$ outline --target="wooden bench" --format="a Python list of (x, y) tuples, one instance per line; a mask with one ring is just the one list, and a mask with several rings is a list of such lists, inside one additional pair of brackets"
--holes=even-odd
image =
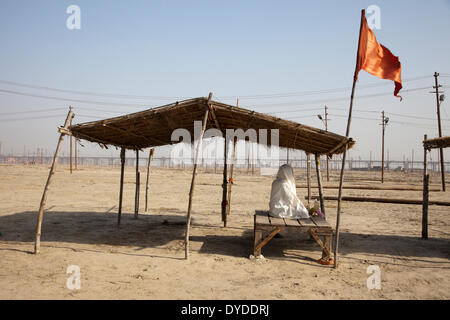
[[(333, 230), (329, 223), (324, 218), (317, 216), (311, 216), (310, 218), (293, 220), (295, 219), (288, 219), (278, 218), (270, 216), (268, 211), (264, 211), (256, 210), (254, 217), (254, 257), (261, 255), (261, 248), (265, 245), (277, 234), (284, 229), (291, 229), (309, 233), (316, 241), (322, 249), (322, 258), (319, 262), (325, 264), (331, 264), (331, 246), (333, 234)], [(269, 233), (268, 236), (263, 239), (263, 232)], [(324, 240), (320, 240), (320, 236), (323, 236)]]

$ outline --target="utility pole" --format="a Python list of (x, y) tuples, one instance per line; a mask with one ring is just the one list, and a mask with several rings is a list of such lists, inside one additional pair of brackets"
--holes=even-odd
[[(327, 133), (328, 129), (328, 107), (326, 106), (324, 106), (325, 111), (324, 115), (324, 119), (320, 114), (316, 116), (324, 123), (325, 127), (325, 130)], [(327, 155), (326, 156), (327, 174), (327, 180), (329, 183), (329, 159)]]
[[(435, 80), (435, 86), (432, 88), (435, 88), (436, 100), (437, 108), (438, 128), (439, 138), (442, 137), (441, 123), (440, 112), (440, 106), (439, 87), (441, 87), (442, 86), (438, 84), (438, 79), (439, 73), (435, 72), (434, 74)], [(445, 171), (444, 160), (443, 149), (441, 146), (440, 151), (440, 159), (441, 169), (442, 187), (442, 191), (446, 192), (445, 181)]]
[(381, 183), (384, 183), (384, 151), (385, 129), (389, 120), (389, 118), (387, 117), (385, 117), (385, 113), (386, 112), (382, 111), (382, 124), (381, 122), (382, 128), (382, 156), (381, 175)]

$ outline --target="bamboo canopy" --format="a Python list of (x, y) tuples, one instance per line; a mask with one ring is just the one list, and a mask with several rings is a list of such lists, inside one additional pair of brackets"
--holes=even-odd
[[(346, 137), (291, 121), (285, 120), (265, 114), (218, 102), (212, 100), (212, 92), (208, 98), (201, 97), (182, 101), (151, 109), (122, 116), (80, 124), (72, 125), (67, 121), (64, 127), (59, 127), (60, 137), (55, 155), (57, 160), (61, 142), (64, 135), (68, 135), (96, 143), (104, 147), (113, 146), (121, 148), (121, 172), (118, 217), (118, 227), (121, 219), (125, 157), (125, 149), (131, 149), (136, 151), (136, 178), (135, 211), (134, 217), (138, 219), (139, 203), (139, 191), (140, 179), (138, 161), (139, 150), (146, 148), (174, 144), (180, 141), (172, 141), (172, 133), (177, 129), (187, 129), (195, 139), (194, 121), (201, 121), (201, 130), (197, 147), (189, 197), (187, 216), (185, 240), (185, 259), (189, 258), (189, 233), (191, 221), (191, 212), (200, 146), (206, 130), (212, 128), (219, 130), (223, 137), (227, 137), (226, 129), (240, 129), (246, 132), (251, 129), (256, 131), (278, 129), (278, 147), (303, 150), (309, 155), (314, 154), (316, 158), (318, 184), (321, 186), (320, 168), (318, 166), (320, 154), (330, 156), (341, 153), (353, 146), (355, 142), (350, 137)], [(226, 228), (231, 196), (231, 186), (228, 182), (227, 161), (225, 155), (224, 160), (223, 198), (221, 203), (222, 209), (222, 219)], [(36, 232), (36, 246), (35, 253), (39, 252), (40, 237), (44, 203), (41, 203)], [(273, 146), (275, 141), (271, 142), (272, 133), (267, 132), (266, 141), (259, 141), (260, 136), (256, 133), (257, 142)], [(74, 113), (69, 109), (68, 119), (72, 117)], [(52, 166), (47, 184), (49, 183), (54, 166)], [(321, 196), (321, 205), (324, 212), (323, 197)], [(47, 192), (47, 186), (43, 194), (44, 200)], [(224, 143), (226, 155), (228, 143)], [(234, 162), (234, 155), (231, 168)]]
[[(106, 147), (110, 145), (134, 150), (179, 143), (171, 140), (171, 133), (178, 128), (184, 128), (194, 135), (194, 121), (202, 121), (205, 109), (208, 105), (208, 98), (200, 97), (170, 104), (127, 115), (91, 122), (73, 125), (69, 127), (70, 133), (77, 138), (97, 143)], [(303, 150), (308, 153), (331, 156), (343, 152), (345, 144), (350, 148), (356, 143), (350, 138), (280, 118), (211, 100), (209, 104), (210, 110), (206, 129), (213, 128), (219, 129), (225, 138), (225, 129), (241, 129), (245, 131), (251, 128), (256, 130), (265, 129), (279, 129), (279, 147)], [(271, 135), (267, 133), (267, 144), (271, 145)]]
[(425, 139), (423, 142), (424, 148), (430, 150), (428, 149), (441, 148), (445, 148), (450, 147), (450, 136), (445, 136), (447, 137), (443, 137), (431, 139)]

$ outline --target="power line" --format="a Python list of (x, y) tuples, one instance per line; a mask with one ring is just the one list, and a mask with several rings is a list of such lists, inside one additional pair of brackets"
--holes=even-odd
[[(316, 104), (335, 101), (344, 101), (349, 99), (347, 96), (346, 97), (334, 98), (327, 99), (309, 100), (299, 101), (285, 102), (277, 103), (261, 104), (254, 106), (257, 108), (265, 108), (277, 106), (296, 106), (308, 104)], [(358, 99), (376, 97), (386, 95), (392, 95), (392, 92), (384, 92), (386, 93), (381, 93), (362, 95), (357, 96)], [(403, 94), (407, 92), (412, 92), (421, 90), (428, 89), (428, 87), (423, 87), (419, 88), (416, 88), (404, 90), (402, 92)]]
[[(105, 97), (126, 99), (155, 100), (180, 100), (189, 99), (193, 97), (173, 96), (155, 96), (141, 95), (119, 94), (96, 92), (62, 89), (44, 86), (34, 85), (4, 80), (0, 80), (0, 83), (26, 88), (51, 91), (62, 93), (66, 93), (89, 96)], [(246, 95), (240, 96), (238, 98), (247, 99), (254, 99), (277, 98), (309, 95), (329, 93), (333, 93), (341, 91), (349, 90), (350, 87), (343, 87), (337, 88), (294, 92), (282, 93)], [(359, 89), (378, 87), (387, 85), (389, 83), (372, 83), (374, 84), (361, 85)], [(430, 76), (420, 76), (414, 78), (404, 79), (403, 82), (422, 80)], [(239, 96), (224, 96), (222, 97), (216, 97), (222, 99), (234, 99)]]
[(91, 96), (108, 97), (122, 98), (141, 99), (167, 100), (188, 99), (192, 97), (168, 96), (154, 96), (138, 95), (120, 94), (104, 93), (84, 91), (71, 90), (54, 88), (50, 87), (33, 85), (3, 80), (0, 80), (0, 83), (21, 87), (35, 89), (51, 91), (63, 93), (69, 93), (74, 94)]
[(58, 115), (48, 116), (30, 117), (20, 118), (4, 119), (0, 119), (0, 122), (5, 122), (20, 121), (29, 120), (44, 119), (57, 118), (61, 118), (67, 115), (65, 114), (62, 114)]
[(18, 114), (33, 113), (45, 112), (56, 111), (60, 111), (64, 108), (67, 108), (65, 107), (59, 107), (59, 108), (41, 109), (37, 110), (25, 111), (12, 112), (0, 113), (0, 116), (7, 115), (14, 115)]
[(108, 106), (113, 105), (125, 107), (148, 107), (141, 104), (120, 103), (108, 102), (98, 101), (86, 100), (74, 99), (58, 97), (44, 95), (40, 95), (22, 92), (11, 90), (0, 89), (0, 92), (11, 94), (26, 96), (41, 98), (48, 99), (64, 101), (70, 102), (87, 103), (91, 104), (104, 105)]

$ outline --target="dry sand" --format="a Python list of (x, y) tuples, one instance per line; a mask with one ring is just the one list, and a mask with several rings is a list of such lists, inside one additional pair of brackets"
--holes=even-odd
[[(139, 219), (133, 219), (134, 205), (134, 168), (126, 168), (124, 191), (124, 212), (120, 229), (116, 223), (120, 172), (118, 168), (104, 168), (84, 167), (70, 175), (67, 167), (59, 166), (49, 191), (43, 225), (41, 254), (32, 255), (37, 211), (48, 171), (47, 166), (1, 165), (0, 173), (0, 299), (448, 299), (450, 295), (450, 207), (429, 206), (429, 240), (421, 240), (421, 205), (395, 205), (372, 203), (344, 202), (341, 223), (340, 266), (337, 270), (314, 262), (322, 255), (319, 246), (303, 234), (284, 234), (282, 238), (274, 239), (262, 249), (265, 259), (251, 260), (253, 241), (253, 214), (255, 209), (267, 209), (272, 177), (237, 173), (233, 190), (231, 220), (227, 229), (222, 227), (220, 210), (222, 177), (220, 173), (202, 172), (198, 175), (193, 206), (193, 226), (191, 232), (191, 256), (189, 261), (184, 260), (184, 225), (191, 174), (191, 170), (152, 168), (151, 177), (149, 212), (143, 214), (145, 185), (141, 186), (141, 213)], [(344, 190), (344, 195), (361, 195), (421, 199), (422, 191), (390, 191)], [(387, 172), (387, 185), (421, 185), (421, 173)], [(378, 172), (347, 172), (347, 183), (379, 185), (371, 180), (380, 177)], [(368, 265), (379, 265), (381, 272), (381, 290), (368, 290), (366, 283)], [(68, 265), (78, 265), (81, 271), (81, 290), (69, 290), (66, 286)], [(336, 201), (326, 201), (327, 218), (334, 228), (336, 213)], [(448, 192), (431, 192), (431, 199), (450, 200)], [(296, 175), (298, 184), (305, 183), (305, 172), (297, 169)], [(438, 187), (439, 177), (436, 173), (432, 178), (433, 185)], [(325, 189), (325, 195), (337, 195), (337, 190)], [(331, 185), (337, 183), (337, 172), (333, 172)], [(145, 183), (145, 168), (141, 168), (141, 181)], [(307, 190), (298, 188), (298, 194), (303, 198)]]

